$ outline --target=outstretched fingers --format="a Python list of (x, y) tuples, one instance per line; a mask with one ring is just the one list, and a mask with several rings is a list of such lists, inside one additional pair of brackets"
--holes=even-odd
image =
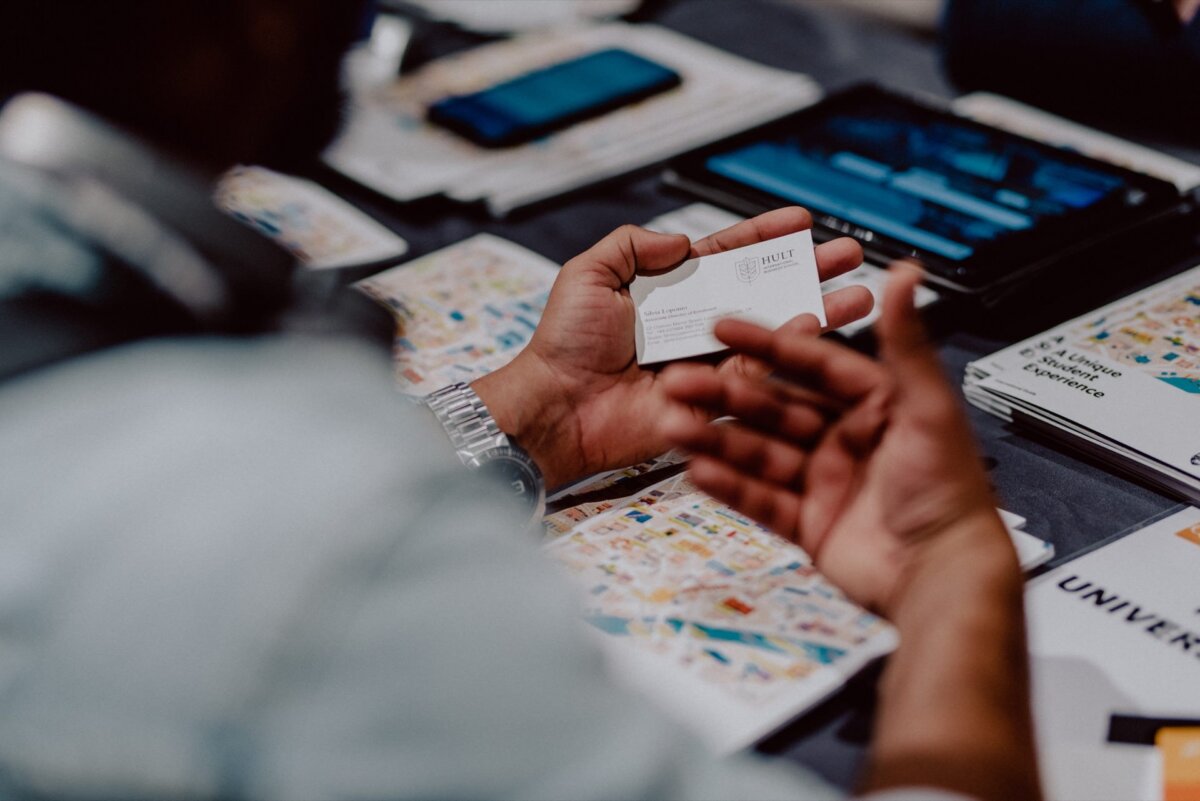
[(826, 427), (826, 413), (836, 413), (841, 408), (818, 395), (781, 382), (724, 374), (703, 365), (678, 364), (666, 370), (661, 377), (662, 386), (668, 397), (691, 408), (702, 410), (709, 419), (728, 416), (736, 418), (745, 425), (769, 435), (804, 445)]
[(735, 422), (724, 422), (713, 424), (702, 424), (686, 414), (672, 414), (664, 417), (661, 433), (670, 441), (696, 455), (703, 455), (722, 462), (741, 473), (790, 490), (800, 485), (808, 457), (806, 451), (783, 440), (755, 431)]
[(705, 456), (696, 456), (689, 466), (690, 476), (697, 487), (722, 502), (753, 518), (770, 530), (793, 539), (797, 539), (802, 502), (800, 495), (777, 485), (740, 471), (725, 462)]
[(874, 306), (874, 299), (870, 291), (861, 285), (853, 285), (830, 292), (823, 297), (826, 320), (826, 330), (835, 330), (843, 326), (865, 317), (871, 312)]
[(728, 319), (718, 323), (715, 330), (717, 338), (738, 352), (771, 365), (777, 375), (841, 401), (853, 403), (878, 387), (886, 378), (886, 371), (871, 359), (846, 347), (821, 338), (792, 336), (784, 332), (774, 332), (744, 321)]
[(899, 262), (891, 266), (884, 296), (882, 314), (877, 326), (882, 364), (894, 377), (897, 395), (904, 402), (912, 418), (936, 427), (943, 427), (950, 423), (965, 424), (960, 404), (951, 387), (933, 344), (914, 305), (914, 291), (922, 276), (920, 269), (912, 264)]
[(696, 241), (692, 246), (689, 258), (706, 256), (742, 247), (811, 228), (812, 224), (812, 217), (804, 208), (792, 206), (773, 210), (743, 221)]

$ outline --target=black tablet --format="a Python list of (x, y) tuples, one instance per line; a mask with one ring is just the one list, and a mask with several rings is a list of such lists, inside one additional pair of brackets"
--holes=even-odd
[(979, 294), (1118, 236), (1134, 234), (1187, 209), (1190, 203), (1169, 183), (977, 123), (916, 100), (869, 85), (852, 88), (797, 113), (682, 156), (668, 166), (666, 181), (748, 215), (796, 203), (812, 211), (819, 235), (853, 235), (876, 260), (911, 256), (924, 264), (933, 283), (961, 292)]

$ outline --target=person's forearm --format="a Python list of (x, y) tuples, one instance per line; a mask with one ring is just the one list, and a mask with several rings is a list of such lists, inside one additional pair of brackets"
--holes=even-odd
[[(984, 801), (1040, 798), (1029, 704), (1021, 575), (1002, 528), (993, 536), (979, 537), (966, 529), (936, 538), (911, 567), (905, 590), (890, 613), (901, 634), (901, 644), (887, 666), (881, 684), (875, 736), (863, 790), (905, 786), (932, 786), (964, 793)], [(959, 526), (1002, 526), (990, 510)]]

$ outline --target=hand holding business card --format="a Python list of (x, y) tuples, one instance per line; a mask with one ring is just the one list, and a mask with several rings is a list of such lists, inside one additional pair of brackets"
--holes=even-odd
[(637, 311), (635, 339), (638, 364), (649, 364), (715, 353), (725, 348), (713, 334), (714, 323), (725, 317), (737, 317), (773, 329), (802, 313), (812, 313), (824, 326), (826, 322), (811, 232), (806, 230), (728, 251), (687, 261), (667, 273), (636, 276), (629, 289)]

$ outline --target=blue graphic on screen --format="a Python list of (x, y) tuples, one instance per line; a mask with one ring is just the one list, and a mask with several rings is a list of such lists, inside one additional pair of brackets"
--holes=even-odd
[(575, 60), (537, 71), (476, 94), (446, 99), (446, 110), (469, 123), (487, 138), (499, 138), (515, 127), (539, 126), (580, 113), (618, 98), (623, 98), (676, 79), (676, 74), (665, 67), (621, 49), (610, 49), (593, 53)]
[(841, 112), (815, 120), (786, 136), (758, 142), (708, 158), (705, 165), (712, 172), (826, 213), (951, 260), (964, 260), (980, 247), (1078, 209), (1088, 208), (1124, 189), (1121, 177), (1058, 160), (1026, 144), (952, 121), (920, 119), (901, 103), (882, 101), (861, 111)]

